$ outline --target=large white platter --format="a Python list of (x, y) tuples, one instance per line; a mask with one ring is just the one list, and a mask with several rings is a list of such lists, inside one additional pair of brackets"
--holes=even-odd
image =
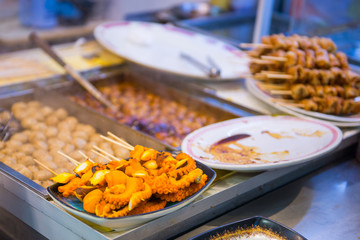
[[(193, 78), (200, 80), (212, 81), (235, 80), (249, 74), (248, 61), (246, 54), (240, 51), (235, 47), (217, 39), (204, 35), (170, 25), (166, 25), (154, 23), (130, 21), (123, 21), (121, 22), (109, 22), (101, 24), (95, 28), (94, 33), (96, 40), (108, 50), (128, 60), (153, 69), (168, 72)], [(211, 79), (200, 69), (180, 57), (180, 53), (184, 53), (190, 55), (204, 64), (209, 65), (207, 58), (211, 57), (221, 70), (221, 79)]]
[(300, 108), (284, 104), (274, 101), (275, 98), (270, 94), (259, 87), (256, 81), (252, 79), (246, 79), (246, 85), (247, 89), (256, 97), (264, 102), (281, 111), (285, 112), (289, 114), (296, 115), (296, 113), (300, 115), (307, 116), (324, 120), (332, 123), (338, 126), (343, 127), (349, 127), (360, 126), (360, 114), (349, 116), (339, 116), (310, 111), (305, 110)]
[[(342, 141), (342, 133), (339, 128), (331, 124), (317, 120), (311, 120), (287, 116), (279, 116), (275, 117), (267, 116), (255, 116), (235, 119), (213, 124), (199, 129), (191, 133), (184, 139), (181, 147), (183, 152), (190, 154), (193, 158), (213, 168), (240, 171), (263, 171), (302, 163), (313, 159), (331, 151)], [(210, 147), (222, 140), (232, 137), (243, 134), (250, 136), (232, 142), (229, 146), (231, 152), (234, 148), (240, 150), (240, 154), (234, 155), (233, 162), (228, 162), (220, 161), (219, 155), (214, 155), (209, 152)], [(241, 150), (252, 148), (255, 154), (249, 154)], [(244, 159), (248, 159), (255, 163), (240, 163)]]

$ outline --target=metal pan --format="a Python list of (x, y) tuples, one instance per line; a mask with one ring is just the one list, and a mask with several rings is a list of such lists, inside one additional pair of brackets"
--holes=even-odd
[[(61, 107), (67, 110), (70, 115), (75, 117), (82, 123), (91, 125), (96, 129), (98, 133), (104, 134), (108, 131), (110, 131), (117, 135), (122, 137), (131, 144), (138, 144), (156, 149), (160, 151), (169, 150), (166, 146), (142, 133), (130, 128), (128, 126), (119, 124), (107, 118), (87, 109), (75, 104), (68, 99), (54, 92), (44, 91), (40, 89), (36, 89), (31, 92), (29, 91), (23, 94), (19, 93), (7, 98), (0, 98), (0, 108), (10, 109), (12, 104), (21, 101), (27, 102), (33, 100), (39, 101), (45, 105), (55, 109)], [(49, 197), (46, 189), (8, 166), (0, 161), (0, 171), (10, 177), (14, 178), (19, 183), (24, 185), (29, 189), (35, 192), (42, 197), (48, 199)], [(23, 193), (25, 197), (27, 193)]]

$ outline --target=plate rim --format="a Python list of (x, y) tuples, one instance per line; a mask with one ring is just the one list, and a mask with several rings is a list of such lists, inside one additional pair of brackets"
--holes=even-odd
[[(330, 152), (336, 148), (341, 142), (343, 138), (343, 134), (341, 130), (336, 126), (327, 122), (312, 118), (310, 119), (291, 116), (278, 116), (261, 115), (257, 116), (242, 117), (228, 120), (208, 125), (194, 131), (185, 137), (181, 145), (181, 150), (188, 154), (196, 160), (205, 164), (212, 168), (242, 172), (251, 172), (264, 171), (281, 168), (303, 163), (310, 161), (315, 158), (319, 157)], [(206, 131), (207, 129), (212, 127), (229, 123), (241, 121), (249, 119), (255, 119), (259, 122), (259, 119), (276, 119), (289, 119), (311, 123), (323, 126), (329, 129), (333, 134), (333, 141), (328, 144), (330, 146), (324, 146), (321, 151), (319, 151), (315, 154), (309, 154), (304, 157), (297, 159), (289, 161), (289, 160), (273, 164), (249, 164), (245, 165), (239, 164), (230, 164), (226, 165), (217, 163), (212, 163), (198, 158), (189, 153), (187, 145), (189, 140), (193, 135), (198, 134), (202, 131)]]
[[(131, 23), (146, 24), (151, 25), (155, 25), (164, 27), (166, 25), (152, 22), (133, 21), (129, 21), (123, 20), (125, 21), (110, 21), (102, 23), (96, 26), (93, 31), (93, 34), (97, 42), (103, 47), (114, 54), (130, 62), (141, 66), (150, 69), (163, 72), (168, 74), (172, 74), (178, 76), (186, 77), (190, 80), (194, 80), (202, 82), (216, 83), (232, 81), (238, 81), (245, 78), (243, 76), (231, 77), (214, 79), (210, 78), (205, 75), (196, 75), (177, 72), (174, 72), (170, 70), (163, 69), (139, 62), (136, 61), (128, 57), (123, 56), (116, 51), (110, 48), (106, 43), (100, 36), (100, 32), (104, 27), (106, 25), (125, 25)], [(242, 57), (247, 58), (246, 54), (239, 48), (234, 45), (225, 42), (219, 39), (214, 36), (205, 35), (200, 33), (176, 26), (171, 26), (172, 28), (181, 30), (182, 31), (191, 33), (200, 36), (203, 38), (215, 39), (214, 40), (222, 43), (225, 47), (230, 48), (234, 51), (241, 53)], [(232, 53), (236, 56), (238, 54)]]
[[(57, 191), (57, 186), (62, 185), (57, 183), (47, 187), (47, 191), (52, 200), (59, 204), (63, 208), (68, 212), (72, 213), (78, 217), (100, 226), (107, 227), (118, 230), (124, 230), (132, 228), (176, 211), (192, 203), (196, 199), (205, 191), (207, 190), (214, 181), (216, 177), (216, 172), (211, 168), (205, 164), (195, 160), (198, 168), (202, 169), (204, 172), (211, 173), (211, 177), (209, 177), (207, 182), (198, 192), (179, 202), (177, 202), (169, 206), (162, 209), (146, 213), (128, 216), (114, 218), (110, 218), (100, 217), (90, 213), (80, 210), (73, 206), (62, 201), (55, 194)], [(141, 217), (142, 219), (136, 224), (132, 224), (124, 226), (119, 226), (128, 220), (133, 221)]]

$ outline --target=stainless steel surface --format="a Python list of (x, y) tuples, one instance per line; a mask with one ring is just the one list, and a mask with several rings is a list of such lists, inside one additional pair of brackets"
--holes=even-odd
[[(355, 145), (358, 139), (358, 131), (350, 130), (344, 134), (344, 140), (336, 151), (332, 153), (304, 164), (262, 173), (236, 173), (215, 183), (193, 203), (175, 212), (125, 232), (103, 232), (90, 224), (82, 221), (67, 213), (51, 201), (46, 200), (33, 191), (29, 191), (28, 187), (0, 170), (0, 207), (4, 209), (38, 232), (50, 239), (166, 239), (174, 237), (225, 213), (241, 205), (300, 177), (341, 157), (349, 150), (349, 146)], [(215, 102), (217, 106), (228, 106), (227, 101), (222, 102), (206, 93), (201, 93), (200, 89), (188, 88), (189, 92), (200, 101), (208, 102), (211, 109), (217, 109), (211, 107)], [(92, 111), (77, 106), (65, 99), (60, 103), (54, 98), (54, 104), (66, 105), (70, 111), (82, 111), (81, 117), (85, 120), (92, 121), (89, 117)], [(179, 85), (186, 85), (182, 81), (172, 85), (175, 89)], [(97, 114), (94, 120), (98, 122), (104, 117)], [(105, 121), (100, 127), (108, 130)], [(69, 86), (67, 82), (58, 86)], [(227, 173), (219, 171), (220, 176)], [(127, 137), (131, 138), (133, 134), (129, 133)], [(137, 140), (129, 139), (130, 143)], [(162, 91), (160, 87), (154, 90)], [(184, 86), (178, 90), (189, 87)], [(169, 95), (175, 95), (172, 91)], [(120, 131), (119, 127), (115, 128)]]
[(264, 216), (281, 223), (293, 229), (309, 239), (330, 239), (334, 240), (353, 239), (358, 239), (360, 235), (360, 163), (352, 157), (346, 157), (330, 164), (306, 176), (273, 191), (219, 217), (175, 239), (178, 240), (186, 239), (218, 226), (233, 222), (253, 216)]

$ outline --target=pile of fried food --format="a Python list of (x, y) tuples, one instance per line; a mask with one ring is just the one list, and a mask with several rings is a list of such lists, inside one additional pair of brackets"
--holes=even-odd
[(99, 91), (107, 98), (110, 99), (113, 104), (118, 107), (119, 111), (115, 112), (108, 108), (106, 108), (90, 94), (86, 92), (76, 94), (70, 98), (83, 106), (92, 108), (101, 113), (135, 129), (148, 134), (172, 146), (178, 147), (184, 138), (191, 132), (202, 127), (216, 122), (216, 118), (211, 114), (207, 112), (201, 112), (191, 109), (191, 102), (187, 105), (172, 100), (155, 94), (143, 86), (135, 84), (126, 80), (112, 83), (108, 85), (99, 87)]
[(344, 53), (337, 51), (337, 47), (333, 41), (329, 38), (309, 37), (296, 35), (286, 36), (282, 34), (274, 35), (262, 37), (262, 43), (253, 45), (253, 49), (247, 52), (251, 59), (250, 69), (255, 79), (259, 80), (259, 86), (275, 97), (278, 97), (289, 100), (281, 102), (291, 105), (302, 108), (309, 111), (313, 111), (335, 115), (350, 115), (360, 113), (360, 102), (356, 101), (356, 97), (360, 96), (360, 76), (354, 72), (350, 70), (347, 58)]
[(50, 179), (55, 182), (63, 184), (58, 187), (58, 191), (63, 197), (76, 196), (83, 204), (84, 210), (101, 217), (112, 218), (139, 214), (158, 210), (164, 208), (167, 202), (175, 202), (180, 201), (197, 192), (205, 185), (208, 177), (201, 169), (196, 166), (196, 162), (187, 154), (181, 153), (174, 157), (168, 152), (159, 152), (151, 148), (136, 145), (130, 153), (130, 160), (111, 161), (106, 164), (102, 164), (93, 162), (88, 159), (84, 162), (79, 164), (74, 170), (75, 174), (67, 173), (61, 173)]

